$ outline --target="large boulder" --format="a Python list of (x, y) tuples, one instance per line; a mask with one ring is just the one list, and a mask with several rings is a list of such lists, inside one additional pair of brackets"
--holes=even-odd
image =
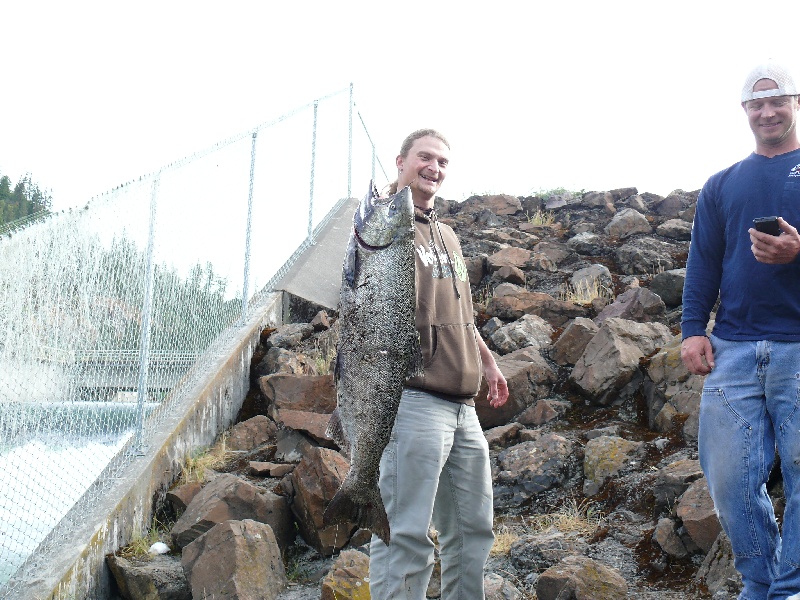
[(553, 433), (541, 435), (537, 440), (522, 442), (503, 451), (498, 455), (498, 465), (500, 469), (495, 487), (495, 505), (502, 507), (519, 506), (534, 496), (564, 483), (569, 475), (570, 460), (574, 448), (573, 443), (564, 437)]
[(496, 295), (489, 301), (486, 311), (489, 316), (496, 317), (506, 320), (516, 320), (526, 314), (534, 314), (541, 317), (554, 327), (561, 327), (574, 318), (587, 315), (587, 309), (570, 302), (555, 299), (549, 294), (538, 292), (530, 292), (523, 289), (519, 289), (500, 296)]
[(623, 274), (633, 275), (654, 274), (661, 271), (673, 269), (675, 265), (671, 256), (672, 246), (666, 242), (647, 236), (641, 236), (633, 239), (616, 250), (615, 257)]
[(551, 346), (551, 339), (554, 330), (551, 325), (537, 315), (527, 314), (515, 321), (501, 327), (492, 334), (490, 338), (498, 352), (503, 355), (525, 347), (545, 348)]
[(568, 556), (556, 565), (551, 567), (541, 574), (536, 583), (537, 600), (624, 600), (628, 594), (628, 587), (626, 581), (617, 570), (585, 556)]
[(251, 520), (233, 520), (220, 523), (185, 547), (182, 554), (181, 562), (194, 598), (227, 598), (245, 600), (275, 600), (287, 582), (281, 551), (270, 526)]
[(610, 304), (605, 307), (595, 319), (598, 324), (609, 318), (614, 317), (641, 322), (661, 321), (665, 318), (666, 308), (664, 301), (656, 294), (646, 288), (634, 287), (621, 294)]
[(651, 233), (652, 227), (645, 216), (638, 211), (632, 208), (625, 208), (617, 213), (605, 228), (605, 232), (611, 236), (620, 239), (624, 239), (636, 234), (643, 233)]
[(179, 558), (167, 555), (148, 556), (141, 558), (134, 558), (130, 559), (112, 554), (107, 557), (106, 561), (123, 598), (130, 600), (192, 600), (192, 595)]
[(640, 323), (618, 318), (607, 318), (602, 324), (598, 332), (589, 343), (573, 369), (569, 379), (593, 402), (600, 405), (609, 405), (615, 398), (615, 393), (632, 380), (634, 375), (639, 369), (640, 360), (666, 344), (673, 338), (672, 333), (665, 325), (658, 323)]
[(635, 442), (616, 436), (599, 436), (588, 441), (584, 450), (584, 473), (585, 479), (583, 491), (586, 496), (596, 495), (607, 480), (619, 474), (642, 449), (643, 442)]
[(291, 474), (291, 478), (294, 495), (292, 510), (297, 519), (300, 534), (306, 542), (324, 556), (331, 556), (345, 546), (356, 528), (355, 524), (340, 524), (325, 526), (323, 522), (324, 510), (343, 482), (350, 468), (348, 461), (336, 451), (325, 448), (311, 448)]
[(506, 424), (515, 416), (534, 404), (539, 399), (548, 395), (552, 386), (557, 381), (557, 373), (538, 351), (525, 348), (497, 359), (497, 364), (507, 381), (509, 392), (509, 397), (505, 404), (496, 408), (491, 407), (487, 401), (488, 385), (484, 377), (479, 392), (475, 399), (476, 411), (481, 424), (484, 429)]
[(254, 485), (232, 474), (220, 474), (207, 484), (192, 500), (186, 510), (176, 522), (171, 533), (174, 545), (183, 548), (216, 525), (231, 520), (253, 520), (270, 525), (277, 541), (284, 552), (294, 537), (294, 532), (290, 510), (286, 498)]

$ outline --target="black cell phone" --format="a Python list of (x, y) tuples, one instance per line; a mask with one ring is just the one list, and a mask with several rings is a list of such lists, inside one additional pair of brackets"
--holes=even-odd
[(763, 232), (775, 236), (780, 235), (781, 231), (777, 220), (778, 216), (772, 216), (768, 217), (764, 217), (753, 219), (754, 226), (757, 231)]

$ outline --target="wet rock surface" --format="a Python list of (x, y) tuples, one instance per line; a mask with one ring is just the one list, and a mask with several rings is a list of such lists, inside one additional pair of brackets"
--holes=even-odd
[[(499, 411), (487, 406), (485, 384), (475, 401), (490, 446), (497, 540), (485, 572), (487, 599), (733, 599), (741, 587), (727, 539), (721, 532), (697, 457), (697, 416), (702, 379), (689, 374), (680, 362), (680, 297), (697, 193), (677, 190), (665, 198), (629, 189), (541, 197), (475, 196), (461, 203), (436, 200), (441, 220), (452, 224), (461, 239), (473, 292), (476, 323), (508, 380), (511, 398)], [(173, 488), (159, 509), (173, 514), (172, 553), (162, 560), (180, 564), (180, 551), (222, 526), (239, 531), (241, 540), (230, 542), (228, 577), (235, 580), (253, 556), (273, 556), (241, 523), (257, 522), (272, 530), (285, 579), (275, 579), (277, 600), (368, 599), (369, 532), (345, 524), (324, 530), (320, 514), (347, 471), (347, 460), (324, 434), (324, 424), (334, 405), (335, 394), (330, 371), (337, 332), (336, 315), (319, 313), (310, 323), (297, 323), (265, 331), (251, 365), (252, 387), (236, 425), (228, 435), (232, 449), (225, 464), (204, 483)], [(110, 558), (118, 581), (124, 582), (122, 561)], [(439, 597), (436, 568), (428, 596)], [(782, 502), (779, 483), (771, 488), (777, 508)], [(159, 578), (175, 586), (176, 575)]]

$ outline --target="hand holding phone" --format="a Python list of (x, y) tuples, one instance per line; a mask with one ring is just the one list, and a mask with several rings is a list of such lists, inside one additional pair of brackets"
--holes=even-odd
[(754, 227), (757, 231), (776, 236), (780, 235), (781, 231), (778, 222), (778, 216), (771, 216), (769, 217), (765, 217), (757, 218), (753, 220)]

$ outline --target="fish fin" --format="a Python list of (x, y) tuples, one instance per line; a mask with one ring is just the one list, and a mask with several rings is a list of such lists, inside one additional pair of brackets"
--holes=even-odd
[(349, 455), (350, 451), (350, 445), (343, 428), (338, 408), (333, 411), (325, 433), (327, 437), (334, 441), (343, 453)]
[(418, 377), (422, 377), (424, 373), (424, 360), (422, 355), (419, 332), (416, 332), (410, 344), (410, 349), (409, 353), (410, 357), (407, 379)]
[(356, 524), (360, 528), (369, 529), (388, 546), (390, 539), (390, 526), (383, 502), (377, 486), (367, 503), (359, 503), (354, 500), (351, 491), (351, 485), (347, 478), (323, 512), (323, 526), (329, 526), (342, 523)]
[(355, 281), (357, 277), (359, 263), (357, 245), (354, 235), (351, 234), (346, 251), (343, 267), (343, 282), (352, 289), (355, 285)]

